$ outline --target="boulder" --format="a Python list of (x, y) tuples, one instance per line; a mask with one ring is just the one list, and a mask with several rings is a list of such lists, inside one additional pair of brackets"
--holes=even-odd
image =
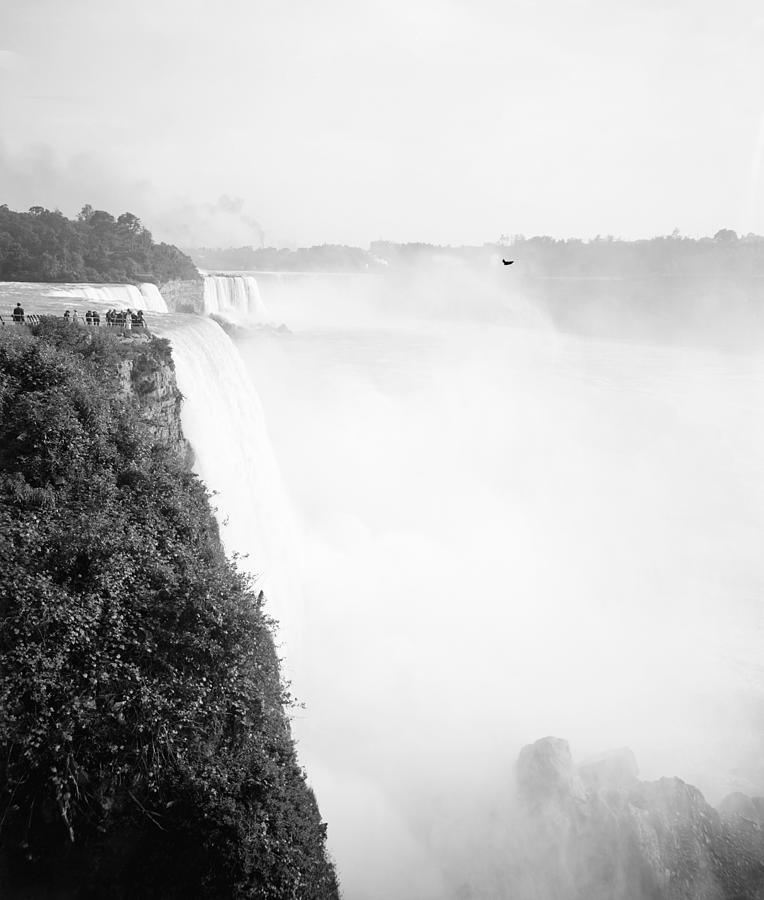
[(575, 773), (569, 743), (562, 739), (549, 736), (521, 749), (516, 770), (518, 795), (525, 804), (532, 808), (551, 802), (562, 802), (570, 800), (584, 800), (585, 793), (582, 781)]

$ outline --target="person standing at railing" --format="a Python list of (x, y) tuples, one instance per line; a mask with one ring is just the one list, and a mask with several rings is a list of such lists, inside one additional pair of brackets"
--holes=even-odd
[(12, 313), (12, 317), (15, 324), (23, 324), (25, 320), (25, 315), (24, 310), (19, 302), (18, 302)]
[(75, 309), (72, 314), (72, 323), (75, 324), (79, 324), (80, 322), (80, 318), (77, 310)]

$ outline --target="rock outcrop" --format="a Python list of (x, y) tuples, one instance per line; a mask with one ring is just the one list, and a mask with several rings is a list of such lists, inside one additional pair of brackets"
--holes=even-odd
[(706, 802), (700, 791), (678, 778), (663, 778), (654, 782), (639, 782), (634, 756), (626, 748), (576, 767), (566, 741), (549, 737), (523, 748), (517, 763), (517, 776), (523, 876), (518, 881), (517, 896), (566, 900), (720, 900), (753, 900), (764, 897), (764, 799), (731, 794), (716, 810)]
[[(187, 465), (191, 465), (193, 455), (190, 445), (183, 435), (181, 421), (182, 394), (177, 386), (174, 367), (170, 353), (157, 352), (155, 341), (142, 341), (136, 353), (119, 363), (119, 377), (122, 394), (132, 396), (138, 407), (141, 420), (148, 426), (156, 442), (169, 446)], [(135, 343), (136, 339), (132, 337), (131, 342)]]
[(159, 289), (168, 307), (171, 312), (189, 312), (204, 313), (204, 281), (200, 278), (195, 280), (172, 280), (160, 283)]

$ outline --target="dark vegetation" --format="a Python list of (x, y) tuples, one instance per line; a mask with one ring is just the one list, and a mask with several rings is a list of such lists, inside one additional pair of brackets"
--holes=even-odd
[(70, 220), (58, 211), (50, 211), (38, 206), (32, 207), (27, 213), (15, 212), (4, 205), (0, 207), (0, 280), (10, 281), (119, 282), (155, 281), (161, 282), (173, 279), (199, 279), (199, 274), (190, 258), (172, 245), (154, 242), (151, 234), (136, 216), (126, 211), (117, 218), (109, 213), (86, 205), (75, 220)]
[(336, 898), (334, 873), (324, 854), (325, 827), (297, 762), (284, 708), (288, 701), (262, 599), (224, 556), (205, 490), (173, 447), (160, 445), (139, 414), (140, 396), (123, 384), (126, 360), (138, 387), (171, 364), (166, 340), (129, 341), (44, 318), (39, 327), (0, 330), (0, 692), (0, 896), (8, 897), (100, 898)]

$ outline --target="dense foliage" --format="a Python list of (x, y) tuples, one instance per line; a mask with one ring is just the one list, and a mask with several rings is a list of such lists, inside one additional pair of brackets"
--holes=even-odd
[(285, 695), (263, 602), (224, 556), (204, 488), (169, 447), (158, 445), (137, 413), (138, 397), (118, 390), (127, 358), (138, 380), (167, 361), (167, 342), (133, 343), (45, 318), (39, 328), (0, 330), (0, 549), (4, 562), (0, 584), (0, 895), (14, 897), (14, 885), (55, 884), (56, 896), (146, 898), (217, 897), (324, 898), (337, 896), (333, 871), (324, 854), (325, 828), (298, 764), (284, 711)]
[(15, 212), (2, 205), (0, 209), (0, 280), (13, 281), (113, 282), (162, 281), (173, 279), (195, 279), (200, 277), (192, 261), (174, 246), (153, 241), (152, 235), (135, 215), (126, 212), (116, 218), (109, 213), (85, 205), (75, 222), (58, 211), (50, 211), (38, 206), (31, 208), (28, 213)]

